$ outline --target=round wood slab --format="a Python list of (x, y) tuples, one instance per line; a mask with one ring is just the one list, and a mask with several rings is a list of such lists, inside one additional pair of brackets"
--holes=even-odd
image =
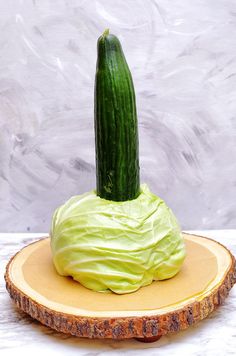
[(208, 316), (212, 311), (224, 301), (236, 281), (236, 266), (234, 257), (224, 246), (211, 239), (194, 235), (184, 234), (187, 251), (187, 256), (180, 272), (174, 277), (168, 280), (154, 282), (148, 286), (141, 288), (136, 292), (123, 295), (117, 295), (113, 293), (100, 293), (92, 291), (84, 287), (69, 277), (63, 277), (57, 274), (52, 262), (49, 238), (42, 239), (25, 247), (14, 256), (7, 265), (5, 277), (7, 290), (18, 307), (42, 323), (58, 331), (81, 337), (98, 338), (112, 338), (116, 339), (135, 338), (148, 342), (156, 340), (166, 334), (184, 329)]

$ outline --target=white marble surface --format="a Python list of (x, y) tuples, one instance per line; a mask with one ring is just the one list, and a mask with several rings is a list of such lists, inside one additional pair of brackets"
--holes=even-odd
[[(25, 233), (17, 234), (12, 234), (0, 233), (0, 271), (1, 275), (0, 298), (1, 319), (0, 320), (0, 354), (3, 356), (20, 354), (25, 356), (48, 355), (82, 355), (86, 356), (121, 355), (163, 355), (180, 356), (186, 355), (201, 356), (216, 356), (235, 355), (236, 343), (236, 287), (232, 289), (223, 306), (211, 314), (209, 318), (186, 330), (177, 334), (163, 337), (157, 342), (149, 344), (140, 343), (134, 340), (126, 341), (92, 340), (73, 337), (58, 333), (42, 325), (25, 314), (16, 308), (10, 299), (5, 289), (5, 285), (3, 276), (6, 264), (10, 257), (23, 246), (47, 234), (29, 234)], [(213, 238), (224, 244), (236, 255), (236, 230), (198, 231), (196, 233)]]
[(143, 181), (149, 184), (154, 193), (162, 197), (174, 211), (184, 229), (235, 228), (236, 214), (236, 164), (236, 146), (235, 142), (236, 126), (236, 48), (235, 44), (236, 22), (236, 0), (92, 0), (0, 0), (0, 206), (1, 212), (0, 221), (1, 231), (48, 231), (53, 210), (72, 195), (95, 188), (95, 166), (93, 116), (93, 90), (95, 70), (97, 38), (107, 27), (120, 38), (133, 76), (136, 92), (139, 123), (141, 176)]

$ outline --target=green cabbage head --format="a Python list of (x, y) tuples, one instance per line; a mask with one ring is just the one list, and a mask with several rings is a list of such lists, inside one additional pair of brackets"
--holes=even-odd
[(140, 195), (134, 200), (119, 202), (110, 201), (98, 197), (94, 191), (73, 197), (55, 211), (52, 222), (51, 233), (51, 247), (54, 265), (58, 273), (63, 276), (70, 276), (84, 286), (95, 291), (104, 292), (110, 291), (120, 294), (133, 292), (155, 280), (163, 280), (173, 277), (180, 269), (185, 257), (185, 247), (183, 237), (175, 217), (162, 199), (151, 193), (147, 185), (143, 183)]

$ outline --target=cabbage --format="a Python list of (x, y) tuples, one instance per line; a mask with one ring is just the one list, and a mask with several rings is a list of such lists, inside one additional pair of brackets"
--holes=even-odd
[(51, 247), (54, 265), (58, 273), (63, 276), (70, 276), (84, 286), (95, 291), (103, 292), (110, 291), (120, 294), (133, 292), (155, 280), (162, 280), (173, 277), (180, 269), (185, 257), (185, 247), (183, 237), (175, 217), (162, 199), (151, 193), (147, 185), (143, 183), (140, 195), (134, 200), (119, 202), (110, 201), (98, 197), (94, 191), (73, 197), (55, 211), (52, 222), (51, 233)]

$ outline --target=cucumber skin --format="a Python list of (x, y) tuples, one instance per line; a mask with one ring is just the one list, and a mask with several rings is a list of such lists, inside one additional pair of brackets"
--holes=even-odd
[(116, 201), (122, 201), (131, 200), (137, 198), (140, 192), (139, 159), (138, 128), (134, 87), (131, 74), (128, 66), (120, 43), (117, 37), (110, 34), (100, 36), (98, 40), (98, 53), (95, 84), (95, 105), (94, 105), (96, 160), (97, 195), (104, 199)]

